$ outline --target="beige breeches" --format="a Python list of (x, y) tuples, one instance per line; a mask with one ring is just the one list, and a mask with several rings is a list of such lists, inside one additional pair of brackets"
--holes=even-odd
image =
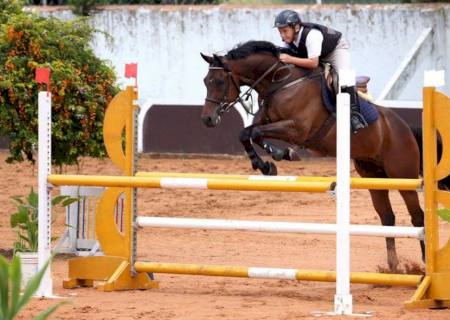
[(337, 45), (335, 50), (326, 57), (321, 59), (322, 61), (327, 62), (331, 64), (333, 68), (339, 72), (344, 69), (352, 69), (350, 52), (348, 43), (342, 36)]

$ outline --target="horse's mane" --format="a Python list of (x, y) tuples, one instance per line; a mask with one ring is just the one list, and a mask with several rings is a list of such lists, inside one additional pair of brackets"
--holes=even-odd
[(232, 60), (243, 59), (253, 54), (260, 53), (267, 53), (271, 54), (276, 57), (280, 56), (279, 55), (279, 50), (273, 43), (266, 41), (252, 41), (254, 40), (238, 44), (237, 46), (228, 52), (225, 56), (227, 59)]

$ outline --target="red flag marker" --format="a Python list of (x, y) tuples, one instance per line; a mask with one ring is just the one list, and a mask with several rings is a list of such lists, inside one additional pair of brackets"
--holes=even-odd
[(125, 77), (128, 78), (134, 78), (135, 80), (135, 85), (137, 88), (137, 63), (130, 63), (125, 65)]
[(50, 92), (50, 69), (48, 68), (38, 68), (40, 67), (36, 68), (35, 77), (35, 81), (38, 83), (43, 83), (47, 85), (47, 92)]

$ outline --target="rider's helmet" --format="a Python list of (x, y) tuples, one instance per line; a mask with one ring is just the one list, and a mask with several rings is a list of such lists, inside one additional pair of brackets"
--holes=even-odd
[(296, 11), (290, 10), (284, 10), (275, 17), (274, 26), (272, 27), (281, 28), (288, 26), (294, 27), (295, 25), (299, 25), (301, 24), (301, 20), (298, 13)]

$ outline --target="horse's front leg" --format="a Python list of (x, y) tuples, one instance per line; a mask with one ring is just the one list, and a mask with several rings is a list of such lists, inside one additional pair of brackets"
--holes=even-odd
[(252, 167), (255, 170), (259, 170), (265, 175), (277, 175), (276, 167), (273, 163), (269, 162), (264, 162), (261, 158), (257, 153), (254, 147), (252, 140), (253, 131), (256, 127), (256, 124), (250, 126), (245, 128), (241, 131), (239, 136), (240, 140), (243, 145), (246, 152), (248, 156), (251, 161)]
[(255, 128), (253, 135), (252, 141), (258, 145), (263, 149), (269, 154), (270, 154), (275, 161), (287, 160), (288, 161), (298, 160), (294, 149), (290, 147), (285, 148), (281, 148), (269, 142), (263, 138), (261, 133), (259, 129)]
[(275, 164), (271, 162), (263, 162), (254, 148), (253, 143), (254, 142), (261, 146), (265, 151), (272, 155), (272, 158), (277, 161), (282, 160), (294, 160), (294, 152), (291, 148), (281, 149), (267, 142), (264, 138), (271, 138), (285, 141), (291, 143), (295, 141), (296, 133), (294, 120), (286, 120), (262, 125), (256, 124), (246, 128), (241, 133), (240, 138), (251, 160), (254, 169), (260, 169), (261, 172), (266, 175), (276, 175), (277, 171)]

